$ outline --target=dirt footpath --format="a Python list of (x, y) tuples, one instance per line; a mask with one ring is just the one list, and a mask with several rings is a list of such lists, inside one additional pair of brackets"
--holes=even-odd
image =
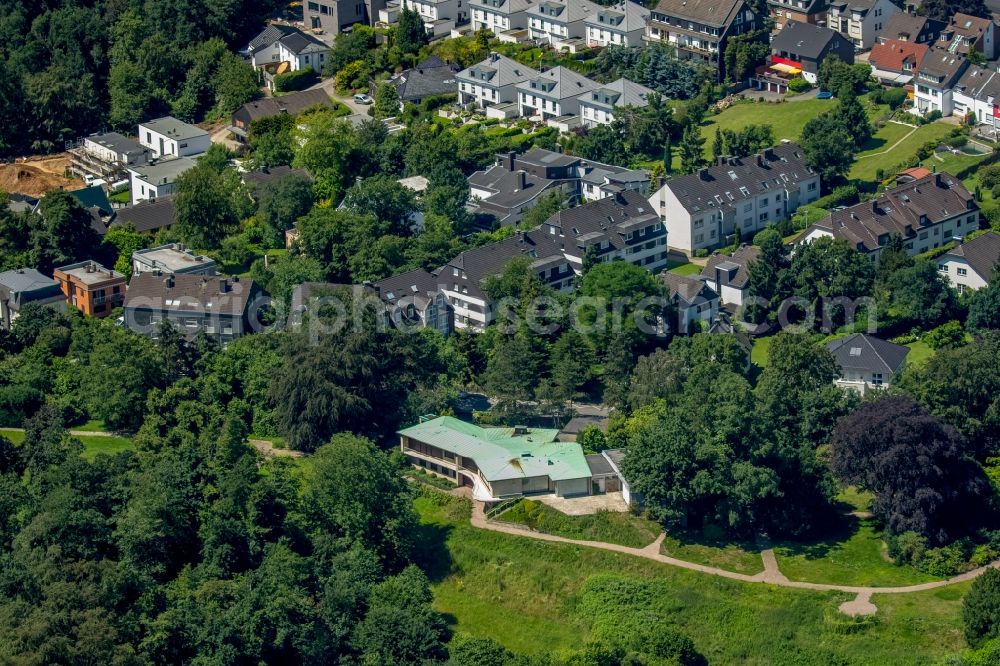
[(54, 189), (76, 190), (85, 187), (83, 180), (66, 178), (64, 174), (70, 163), (70, 157), (66, 152), (55, 155), (42, 157), (30, 157), (26, 160), (0, 164), (0, 190), (10, 193), (16, 193), (39, 197)]

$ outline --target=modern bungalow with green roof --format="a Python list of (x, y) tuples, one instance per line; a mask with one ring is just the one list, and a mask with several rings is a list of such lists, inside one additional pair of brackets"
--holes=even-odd
[(579, 443), (555, 441), (559, 432), (555, 429), (539, 429), (520, 426), (512, 428), (484, 428), (452, 417), (444, 416), (429, 419), (399, 431), (402, 451), (410, 463), (453, 479), (457, 485), (471, 486), (475, 500), (490, 502), (531, 494), (553, 493), (561, 497), (590, 494), (593, 474)]

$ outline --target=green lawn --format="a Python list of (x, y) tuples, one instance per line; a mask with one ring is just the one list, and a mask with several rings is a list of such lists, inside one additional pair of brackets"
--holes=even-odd
[(754, 339), (751, 351), (751, 362), (761, 368), (766, 367), (769, 347), (772, 339), (771, 337), (762, 337)]
[[(105, 453), (110, 455), (133, 448), (133, 442), (128, 438), (116, 436), (100, 436), (83, 435), (74, 437), (84, 445), (83, 457), (89, 461), (93, 460), (98, 454)], [(24, 439), (24, 432), (20, 430), (14, 430), (0, 428), (0, 436), (5, 437), (18, 446)]]
[(844, 632), (829, 625), (838, 605), (852, 595), (789, 589), (757, 584), (746, 584), (672, 567), (627, 555), (476, 529), (468, 523), (468, 501), (428, 492), (414, 500), (423, 525), (418, 533), (419, 558), (431, 578), (436, 607), (446, 614), (454, 630), (493, 638), (519, 653), (542, 653), (579, 648), (587, 641), (656, 621), (666, 621), (690, 637), (711, 664), (869, 664), (883, 666), (936, 663), (964, 647), (959, 620), (962, 588), (899, 596), (883, 595), (873, 598), (879, 608), (878, 621), (858, 631)]
[(924, 362), (935, 354), (935, 350), (930, 347), (923, 339), (904, 345), (910, 349), (910, 353), (907, 355), (906, 362), (909, 365), (917, 365)]
[(752, 575), (761, 572), (764, 568), (759, 549), (750, 544), (720, 542), (716, 542), (679, 535), (668, 534), (662, 543), (661, 552), (665, 555), (734, 572)]
[[(964, 169), (977, 164), (984, 160), (989, 154), (975, 155), (968, 155), (964, 154), (956, 155), (952, 153), (935, 154), (922, 162), (922, 166), (941, 172), (956, 174)], [(978, 175), (974, 173), (964, 181), (968, 188), (972, 190), (978, 182)], [(988, 196), (989, 192), (984, 192), (984, 196)]]
[[(780, 103), (756, 102), (739, 103), (718, 114), (707, 116), (702, 126), (702, 134), (706, 139), (706, 152), (710, 154), (712, 141), (717, 127), (721, 129), (739, 130), (752, 124), (766, 124), (772, 126), (776, 142), (785, 139), (798, 141), (807, 122), (821, 113), (836, 108), (836, 100), (818, 100), (814, 98)], [(867, 103), (867, 98), (862, 96), (861, 100), (873, 120), (888, 112), (888, 107), (883, 105), (872, 106)]]
[(602, 511), (592, 515), (580, 516), (570, 516), (539, 502), (528, 500), (521, 500), (517, 505), (500, 515), (499, 520), (505, 522), (525, 525), (539, 531), (573, 539), (608, 542), (636, 548), (645, 547), (654, 541), (661, 532), (660, 525), (630, 513)]
[(91, 419), (84, 423), (79, 425), (68, 426), (70, 430), (92, 432), (106, 432), (106, 427), (102, 421), (97, 419)]
[(668, 272), (678, 275), (684, 276), (699, 275), (704, 267), (694, 263), (680, 263), (668, 269)]
[[(904, 166), (907, 161), (914, 158), (920, 146), (930, 141), (940, 141), (950, 134), (954, 126), (946, 123), (938, 122), (921, 126), (915, 129), (890, 123), (878, 131), (870, 144), (871, 148), (858, 154), (855, 162), (849, 174), (849, 178), (864, 181), (875, 181), (878, 169), (882, 169), (889, 176), (897, 167)], [(907, 138), (896, 146), (898, 141), (911, 132)]]
[(896, 565), (886, 555), (880, 532), (876, 529), (871, 521), (866, 519), (852, 519), (846, 527), (829, 538), (807, 543), (781, 543), (774, 546), (780, 570), (790, 579), (821, 583), (874, 586), (901, 586), (929, 581), (937, 579), (913, 568)]

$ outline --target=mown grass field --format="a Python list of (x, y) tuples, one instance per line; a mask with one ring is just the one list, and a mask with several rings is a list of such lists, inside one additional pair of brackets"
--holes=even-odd
[[(81, 435), (73, 437), (84, 445), (83, 457), (91, 461), (99, 454), (103, 453), (111, 455), (134, 447), (131, 439), (125, 437), (115, 436)], [(20, 430), (4, 429), (0, 428), (0, 436), (5, 437), (18, 446), (24, 439), (24, 432)]]
[(638, 548), (645, 547), (654, 541), (661, 531), (659, 524), (627, 512), (610, 512), (606, 511), (584, 516), (570, 516), (542, 503), (529, 500), (522, 500), (516, 505), (501, 515), (499, 519), (504, 522), (519, 524), (544, 532), (573, 539), (600, 541)]
[(580, 648), (587, 640), (642, 624), (646, 620), (665, 621), (690, 637), (711, 664), (818, 664), (929, 665), (963, 648), (959, 619), (961, 596), (967, 586), (910, 595), (877, 595), (872, 599), (880, 608), (875, 624), (848, 634), (835, 625), (837, 606), (851, 595), (797, 590), (757, 584), (746, 584), (688, 571), (631, 556), (476, 529), (468, 523), (468, 501), (440, 494), (425, 493), (414, 501), (421, 518), (421, 559), (431, 576), (436, 608), (445, 613), (455, 630), (496, 639), (518, 653), (541, 653)]

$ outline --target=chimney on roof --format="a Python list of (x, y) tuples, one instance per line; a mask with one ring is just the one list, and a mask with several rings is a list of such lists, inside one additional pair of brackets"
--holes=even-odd
[(176, 250), (181, 252), (185, 251), (185, 245), (182, 243), (177, 243), (176, 242), (175, 247)]
[(773, 147), (768, 147), (762, 152), (766, 160), (773, 161), (777, 158), (774, 152)]
[(698, 174), (699, 179), (706, 181), (709, 180), (708, 169), (706, 168), (701, 168), (703, 169), (699, 169)]
[(729, 164), (729, 160), (728, 156), (722, 155), (720, 155), (717, 159), (717, 166), (723, 166)]
[(934, 180), (935, 186), (939, 187), (943, 187), (943, 181), (941, 177), (941, 173), (935, 171), (934, 176)]
[(168, 275), (164, 280), (164, 284), (167, 289), (170, 289), (174, 287), (174, 278), (172, 275)]
[(516, 153), (515, 151), (509, 151), (505, 157), (505, 166), (508, 171), (513, 172), (515, 163)]
[(225, 278), (221, 278), (219, 281), (219, 294), (226, 294), (229, 290), (229, 281)]
[(526, 171), (520, 169), (517, 173), (518, 177), (517, 181), (518, 189), (522, 190), (526, 188), (527, 183), (526, 179), (527, 175)]
[(878, 201), (873, 199), (871, 202), (871, 211), (874, 215), (878, 215), (881, 212), (877, 202)]
[(86, 266), (86, 272), (88, 273), (92, 273), (95, 271), (95, 267), (93, 263), (89, 262)]

